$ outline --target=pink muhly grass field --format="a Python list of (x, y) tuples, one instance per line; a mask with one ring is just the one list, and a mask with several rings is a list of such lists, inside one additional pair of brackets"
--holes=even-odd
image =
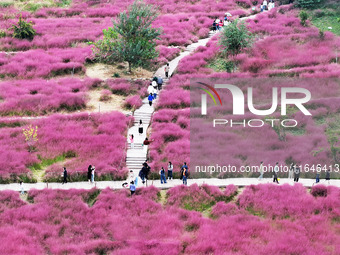
[[(71, 253), (76, 254), (160, 254), (220, 254), (227, 252), (251, 255), (252, 254), (338, 254), (340, 251), (338, 230), (339, 226), (339, 188), (331, 187), (322, 188), (318, 184), (315, 188), (327, 189), (327, 195), (314, 197), (302, 185), (284, 186), (266, 184), (246, 187), (235, 201), (216, 201), (224, 196), (225, 191), (213, 186), (178, 186), (167, 191), (166, 205), (162, 206), (158, 199), (160, 190), (154, 187), (138, 188), (135, 195), (131, 197), (128, 190), (60, 190), (30, 190), (26, 201), (21, 200), (17, 191), (0, 191), (0, 231), (1, 235), (0, 250), (1, 254), (45, 254), (49, 252), (55, 254)], [(192, 196), (188, 201), (182, 199)]]
[[(0, 139), (2, 144), (0, 148), (2, 152), (0, 159), (1, 164), (7, 165), (6, 169), (2, 167), (1, 176), (3, 180), (15, 178), (13, 174), (17, 176), (26, 175), (30, 178), (31, 174), (28, 168), (33, 166), (39, 163), (41, 159), (52, 159), (63, 156), (64, 160), (47, 167), (46, 171), (45, 180), (54, 181), (59, 181), (62, 170), (62, 166), (66, 166), (71, 180), (87, 180), (86, 174), (88, 165), (96, 165), (96, 176), (97, 180), (108, 178), (111, 179), (124, 179), (127, 173), (125, 166), (126, 144), (126, 131), (130, 123), (131, 119), (118, 112), (114, 112), (107, 114), (90, 114), (86, 113), (70, 115), (54, 115), (49, 117), (36, 120), (23, 122), (19, 120), (10, 122), (6, 120), (1, 121), (2, 125)], [(38, 141), (34, 144), (34, 148), (33, 152), (29, 152), (21, 129), (29, 124), (38, 127)]]

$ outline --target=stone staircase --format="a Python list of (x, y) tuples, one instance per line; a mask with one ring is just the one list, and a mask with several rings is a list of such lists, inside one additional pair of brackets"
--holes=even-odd
[[(127, 142), (128, 140), (126, 163), (127, 168), (134, 173), (134, 177), (137, 177), (141, 168), (143, 164), (147, 158), (147, 148), (143, 147), (143, 142), (147, 136), (146, 135), (147, 130), (151, 123), (153, 114), (155, 109), (154, 106), (158, 102), (159, 94), (157, 98), (154, 102), (152, 106), (150, 106), (147, 98), (143, 98), (143, 105), (138, 109), (134, 112), (133, 117), (135, 118), (134, 122), (134, 126), (129, 129), (128, 133)], [(181, 59), (195, 51), (199, 46), (205, 46), (212, 36), (216, 35), (214, 32), (210, 32), (208, 38), (201, 39), (196, 43), (194, 43), (188, 46), (185, 51), (181, 52), (179, 56), (169, 62), (170, 69), (169, 74), (170, 77), (176, 69), (178, 64)], [(158, 77), (160, 75), (163, 79), (164, 82), (162, 88), (163, 89), (165, 88), (169, 80), (170, 79), (165, 78), (164, 65), (155, 72), (154, 76)], [(139, 125), (140, 120), (142, 120), (143, 126), (143, 134), (139, 135), (138, 131)], [(134, 144), (133, 149), (130, 143), (129, 137), (132, 133), (134, 136)], [(160, 93), (163, 91), (161, 89)], [(131, 181), (129, 179), (126, 181)]]

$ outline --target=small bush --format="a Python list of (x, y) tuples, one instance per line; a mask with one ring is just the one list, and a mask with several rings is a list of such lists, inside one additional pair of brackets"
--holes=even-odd
[(101, 101), (109, 101), (111, 98), (111, 93), (112, 95), (111, 91), (107, 90), (103, 90), (101, 93), (101, 95), (99, 99)]
[(0, 30), (0, 38), (6, 37), (6, 35), (7, 35), (5, 30)]
[(23, 39), (27, 39), (32, 40), (36, 33), (36, 32), (31, 21), (29, 22), (27, 22), (20, 17), (17, 25), (13, 25), (12, 27), (13, 31), (13, 36), (14, 38)]
[(302, 11), (299, 13), (300, 21), (301, 25), (303, 26), (307, 26), (308, 13), (306, 11)]

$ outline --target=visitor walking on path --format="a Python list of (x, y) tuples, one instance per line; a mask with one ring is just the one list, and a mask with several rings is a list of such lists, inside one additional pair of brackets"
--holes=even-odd
[(183, 180), (183, 184), (186, 185), (187, 185), (188, 169), (188, 167), (185, 161), (184, 164), (181, 168), (181, 179)]
[(330, 173), (331, 175), (330, 170), (329, 168), (326, 173), (326, 178), (325, 178), (327, 182), (328, 180), (328, 184), (330, 184)]
[(320, 176), (322, 169), (320, 164), (318, 164), (316, 170), (317, 171), (316, 176), (316, 183), (319, 183), (320, 181)]
[(154, 90), (153, 85), (152, 87), (152, 83), (150, 83), (147, 89), (148, 94), (152, 94)]
[(300, 168), (297, 164), (295, 167), (294, 174), (294, 182), (298, 182), (299, 180), (300, 174), (301, 170), (300, 172)]
[(291, 163), (288, 174), (288, 179), (293, 179), (294, 169), (295, 166), (294, 163)]
[(268, 10), (268, 4), (267, 0), (264, 0), (263, 3), (264, 10)]
[(278, 164), (280, 163), (276, 162), (276, 164), (274, 168), (274, 175), (273, 182), (277, 182), (275, 183), (279, 184), (278, 179), (279, 168)]
[(157, 87), (154, 87), (153, 90), (153, 96), (155, 100), (157, 97), (158, 92)]
[(95, 166), (93, 166), (91, 170), (91, 183), (94, 183), (95, 170)]
[(168, 179), (171, 180), (173, 179), (173, 167), (172, 162), (169, 161), (168, 166)]
[(263, 169), (263, 161), (261, 161), (260, 164), (259, 171), (260, 173), (259, 180), (262, 180), (263, 178), (263, 172), (264, 174)]
[(149, 105), (152, 106), (152, 102), (154, 99), (153, 95), (152, 94), (151, 92), (148, 97)]
[(24, 195), (24, 190), (23, 183), (24, 182), (20, 181), (20, 194), (23, 195)]
[(140, 119), (138, 131), (140, 136), (141, 135), (143, 134), (143, 124), (141, 119)]
[(133, 170), (130, 170), (130, 172), (129, 177), (130, 181), (134, 181), (134, 174)]
[(216, 22), (214, 20), (212, 27), (212, 31), (215, 32), (216, 32), (217, 28)]
[(131, 133), (130, 138), (131, 149), (134, 149), (134, 135), (132, 134)]
[(66, 167), (63, 167), (63, 180), (62, 184), (67, 183), (67, 177), (68, 173), (67, 172)]
[(92, 166), (93, 165), (89, 165), (87, 175), (88, 181), (90, 184), (91, 180)]
[(168, 78), (169, 77), (169, 73), (170, 69), (169, 63), (167, 63), (164, 69), (165, 73), (165, 77)]
[(144, 141), (143, 140), (143, 145), (141, 146), (143, 146), (145, 151), (147, 152), (148, 145), (152, 142), (146, 137)]
[(162, 88), (163, 83), (163, 79), (162, 79), (161, 75), (159, 75), (157, 81), (158, 86), (158, 90), (161, 90)]
[(157, 81), (156, 82), (157, 78), (158, 77), (154, 77), (156, 78), (156, 80), (153, 80), (152, 82), (153, 92), (152, 93), (154, 94), (154, 98), (156, 99), (158, 86)]
[(166, 181), (165, 170), (163, 166), (159, 172), (160, 176), (161, 184), (166, 183), (164, 184), (168, 183)]
[(139, 176), (142, 180), (143, 185), (145, 182), (147, 185), (148, 175), (151, 169), (149, 165), (145, 162), (144, 164), (143, 162), (143, 166), (139, 173)]
[(135, 193), (136, 189), (136, 187), (134, 181), (131, 181), (130, 184), (130, 188), (131, 196)]

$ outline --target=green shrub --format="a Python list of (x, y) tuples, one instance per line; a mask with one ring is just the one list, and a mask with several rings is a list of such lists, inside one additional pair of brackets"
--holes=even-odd
[(0, 8), (7, 8), (13, 5), (13, 2), (0, 2)]
[(27, 39), (32, 40), (36, 33), (36, 32), (31, 21), (29, 22), (24, 21), (20, 15), (20, 17), (17, 25), (12, 25), (13, 32), (13, 36), (14, 38), (23, 39)]
[(6, 37), (6, 35), (7, 35), (5, 30), (0, 30), (0, 38)]
[(321, 29), (319, 29), (319, 38), (322, 40), (324, 40), (325, 36), (324, 31)]
[(297, 7), (304, 8), (314, 8), (318, 6), (325, 1), (323, 0), (296, 0), (295, 2)]
[(306, 11), (302, 11), (299, 13), (300, 21), (302, 26), (307, 26), (308, 14)]

